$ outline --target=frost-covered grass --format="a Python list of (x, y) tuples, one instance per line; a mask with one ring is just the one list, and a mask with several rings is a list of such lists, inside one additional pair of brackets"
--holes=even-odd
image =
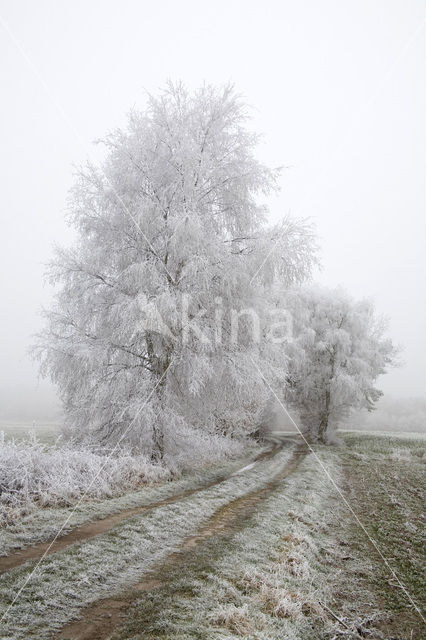
[[(121, 640), (235, 640), (242, 637), (259, 640), (310, 640), (370, 637), (375, 639), (396, 638), (414, 640), (422, 638), (422, 623), (384, 565), (368, 538), (358, 525), (339, 494), (343, 493), (417, 601), (422, 600), (420, 529), (408, 528), (401, 515), (395, 520), (390, 503), (384, 499), (392, 476), (399, 485), (399, 507), (403, 507), (403, 496), (408, 494), (409, 511), (416, 509), (418, 521), (423, 517), (418, 473), (420, 465), (403, 465), (396, 477), (390, 456), (393, 444), (389, 441), (364, 441), (360, 435), (358, 441), (360, 450), (373, 452), (367, 475), (353, 483), (353, 491), (348, 492), (348, 465), (353, 465), (352, 474), (360, 468), (352, 447), (315, 447), (316, 452), (339, 489), (332, 484), (313, 455), (309, 456), (270, 498), (261, 504), (249, 523), (238, 533), (205, 542), (189, 559), (184, 572), (172, 568), (162, 576), (163, 585), (134, 604), (125, 624), (116, 635)], [(383, 457), (379, 474), (373, 465), (378, 454)], [(412, 579), (406, 574), (413, 570)]]
[(372, 562), (372, 570), (363, 578), (371, 583), (387, 619), (383, 623), (383, 632), (388, 636), (411, 639), (422, 638), (426, 627), (407, 595), (405, 589), (426, 618), (426, 592), (424, 580), (426, 569), (425, 555), (426, 541), (424, 498), (426, 494), (425, 443), (423, 439), (417, 440), (378, 436), (356, 436), (347, 433), (345, 440), (348, 446), (348, 452), (345, 458), (346, 479), (349, 499), (368, 532), (390, 564), (398, 580), (390, 572), (377, 553), (371, 552), (371, 546), (366, 536), (361, 534), (359, 528), (352, 525), (350, 532), (353, 545), (358, 555), (368, 555)]
[(5, 440), (4, 432), (0, 432), (0, 526), (13, 526), (21, 519), (39, 508), (52, 507), (64, 507), (75, 504), (81, 500), (100, 500), (117, 496), (145, 485), (166, 481), (172, 477), (176, 477), (189, 470), (199, 469), (242, 454), (244, 444), (240, 441), (231, 441), (225, 438), (217, 438), (197, 443), (184, 454), (176, 455), (171, 466), (152, 464), (144, 455), (134, 455), (123, 449), (114, 450), (112, 454), (107, 450), (95, 450), (87, 446), (75, 446), (59, 441), (52, 444), (41, 443), (34, 434), (19, 440)]
[[(162, 469), (164, 482), (162, 482), (160, 472), (154, 482), (148, 485), (138, 481), (141, 486), (123, 491), (122, 487), (114, 486), (114, 497), (105, 496), (96, 498), (89, 491), (84, 500), (76, 502), (70, 500), (66, 506), (57, 503), (52, 506), (45, 504), (42, 509), (40, 503), (33, 500), (29, 501), (17, 508), (9, 504), (3, 506), (3, 513), (7, 515), (0, 530), (0, 554), (4, 555), (15, 549), (50, 540), (61, 530), (61, 535), (65, 534), (76, 527), (91, 521), (100, 519), (120, 511), (154, 503), (187, 490), (203, 486), (222, 476), (226, 476), (245, 464), (255, 452), (253, 447), (244, 450), (238, 458), (234, 449), (228, 450), (229, 459), (214, 460), (202, 468), (197, 467), (182, 473), (180, 477), (174, 476), (173, 482), (168, 481), (171, 476)], [(12, 475), (16, 475), (16, 469), (11, 468)], [(19, 458), (18, 467), (22, 464), (23, 458)], [(67, 525), (62, 528), (64, 521)], [(0, 459), (2, 454), (0, 445)], [(23, 446), (24, 452), (28, 448)]]
[[(242, 523), (239, 511), (237, 526), (217, 530), (184, 552), (184, 565), (167, 561), (170, 553), (181, 546), (186, 537), (209, 525), (209, 519), (233, 499), (265, 485), (278, 472), (291, 452), (290, 448), (272, 460), (263, 462), (217, 485), (175, 503), (132, 518), (103, 535), (48, 558), (12, 608), (3, 635), (14, 640), (25, 638), (46, 638), (87, 604), (102, 597), (123, 594), (152, 568), (161, 585), (137, 598), (126, 615), (126, 622), (113, 636), (125, 640), (229, 640), (243, 637), (259, 640), (310, 640), (370, 637), (421, 640), (422, 623), (376, 552), (312, 454), (265, 499), (260, 500)], [(392, 459), (394, 448), (402, 442), (349, 434), (346, 447), (314, 447), (322, 462), (417, 603), (424, 598), (423, 576), (424, 524), (422, 509), (424, 466), (416, 455), (409, 461)], [(0, 581), (0, 599), (6, 608), (33, 565), (27, 565), (4, 575)], [(143, 490), (160, 492), (176, 483)], [(409, 451), (418, 450), (415, 443)]]
[[(213, 538), (200, 546), (190, 559), (184, 571), (171, 569), (162, 576), (163, 586), (137, 601), (133, 606), (127, 622), (116, 636), (122, 639), (166, 640), (253, 638), (265, 640), (317, 639), (335, 628), (335, 623), (322, 604), (330, 598), (332, 584), (327, 578), (326, 564), (328, 555), (340, 553), (334, 537), (334, 529), (341, 516), (341, 505), (331, 484), (323, 481), (318, 464), (311, 455), (259, 508), (246, 526), (235, 535), (232, 531), (225, 537)], [(340, 472), (336, 461), (330, 461), (329, 469), (338, 480)]]
[(400, 460), (406, 462), (412, 461), (415, 462), (426, 463), (426, 442), (420, 434), (418, 438), (410, 437), (406, 437), (402, 435), (378, 434), (367, 434), (351, 432), (345, 432), (342, 436), (350, 452), (356, 457), (370, 460), (374, 457), (383, 460)]
[(347, 434), (361, 437), (368, 436), (375, 438), (378, 436), (388, 437), (394, 439), (413, 439), (419, 441), (426, 440), (426, 430), (420, 431), (401, 431), (397, 432), (395, 431), (375, 430), (367, 429), (369, 430), (355, 429), (339, 429), (337, 434), (343, 435)]
[[(201, 526), (216, 510), (231, 500), (265, 484), (276, 474), (288, 458), (292, 449), (292, 444), (288, 449), (269, 461), (260, 462), (247, 472), (232, 477), (219, 484), (180, 501), (131, 518), (107, 533), (72, 547), (45, 560), (10, 610), (4, 624), (4, 636), (16, 640), (23, 638), (47, 638), (77, 613), (80, 608), (99, 598), (119, 593), (139, 580), (142, 574), (180, 545), (184, 538)], [(33, 564), (27, 564), (3, 575), (0, 580), (0, 594), (2, 611), (6, 609), (31, 571)]]

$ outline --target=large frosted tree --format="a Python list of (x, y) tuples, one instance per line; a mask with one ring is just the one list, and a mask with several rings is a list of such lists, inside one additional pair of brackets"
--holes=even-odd
[(345, 417), (354, 409), (364, 408), (371, 411), (383, 393), (375, 386), (377, 378), (386, 372), (395, 362), (397, 351), (391, 341), (385, 336), (386, 323), (376, 315), (373, 304), (368, 301), (354, 301), (341, 289), (331, 290), (323, 288), (305, 287), (297, 290), (286, 292), (282, 300), (292, 317), (292, 339), (287, 344), (288, 369), (286, 391), (287, 399), (298, 412), (304, 427), (313, 439), (327, 443), (331, 431), (337, 427), (341, 419)]
[[(276, 187), (277, 172), (262, 165), (253, 156), (258, 137), (246, 129), (246, 108), (231, 87), (217, 88), (205, 86), (191, 95), (182, 85), (169, 85), (159, 97), (150, 97), (146, 111), (131, 113), (126, 130), (113, 131), (104, 141), (108, 154), (102, 166), (89, 165), (78, 174), (70, 199), (70, 219), (79, 234), (74, 248), (59, 251), (50, 269), (51, 280), (58, 286), (55, 305), (47, 314), (47, 327), (37, 342), (43, 370), (57, 383), (64, 403), (67, 428), (77, 437), (89, 437), (101, 442), (115, 442), (125, 434), (126, 441), (160, 460), (191, 444), (202, 433), (223, 434), (250, 433), (255, 413), (265, 394), (264, 383), (253, 372), (252, 359), (262, 357), (253, 326), (258, 320), (244, 309), (251, 308), (259, 317), (261, 337), (265, 332), (265, 290), (276, 276), (291, 286), (308, 277), (313, 260), (312, 235), (308, 225), (286, 218), (275, 228), (265, 228), (265, 208), (259, 201)], [(269, 376), (283, 379), (284, 371), (265, 363)], [(235, 340), (235, 317), (239, 331)]]

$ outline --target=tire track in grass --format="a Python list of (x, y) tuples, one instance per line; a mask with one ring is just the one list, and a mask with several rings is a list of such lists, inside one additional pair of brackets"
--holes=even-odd
[(299, 445), (288, 462), (284, 466), (266, 485), (228, 503), (218, 509), (194, 535), (187, 537), (179, 549), (171, 554), (153, 569), (146, 573), (143, 579), (124, 594), (99, 600), (84, 609), (79, 620), (67, 623), (55, 638), (62, 640), (108, 640), (113, 637), (114, 631), (120, 626), (127, 611), (133, 602), (140, 598), (142, 593), (149, 593), (182, 577), (182, 570), (198, 551), (202, 544), (215, 541), (220, 537), (232, 535), (243, 528), (255, 512), (258, 504), (278, 488), (284, 479), (294, 472), (309, 452), (307, 446)]
[[(123, 510), (98, 520), (92, 521), (76, 527), (72, 531), (61, 536), (52, 544), (51, 539), (25, 548), (0, 557), (0, 575), (30, 561), (35, 561), (67, 549), (74, 544), (90, 539), (107, 532), (125, 520), (137, 515), (141, 515), (156, 508), (172, 504), (201, 491), (209, 489), (229, 479), (233, 474), (220, 476), (203, 485), (183, 491), (155, 502), (144, 505)], [(276, 444), (270, 449), (259, 454), (249, 466), (272, 458), (283, 448), (283, 442)], [(233, 473), (235, 474), (245, 470), (245, 468)]]

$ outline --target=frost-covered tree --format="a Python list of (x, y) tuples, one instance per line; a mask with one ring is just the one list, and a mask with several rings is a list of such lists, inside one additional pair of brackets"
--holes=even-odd
[(384, 336), (386, 324), (382, 319), (376, 316), (373, 304), (368, 301), (353, 301), (342, 289), (332, 290), (311, 287), (285, 293), (286, 306), (291, 313), (293, 338), (287, 346), (288, 362), (287, 399), (298, 411), (303, 425), (314, 439), (324, 442), (328, 440), (330, 430), (337, 427), (340, 420), (348, 415), (352, 409), (364, 408), (370, 411), (383, 393), (375, 387), (375, 380), (395, 363), (396, 350), (391, 341)]
[[(306, 223), (286, 219), (273, 229), (264, 227), (266, 209), (259, 199), (276, 188), (277, 171), (268, 169), (256, 160), (253, 152), (259, 137), (246, 129), (246, 108), (230, 86), (218, 89), (207, 85), (191, 95), (182, 85), (169, 85), (159, 97), (151, 97), (145, 112), (132, 112), (126, 129), (112, 132), (104, 141), (108, 154), (102, 166), (89, 165), (79, 172), (70, 199), (70, 219), (79, 234), (75, 248), (59, 251), (50, 269), (51, 280), (59, 287), (54, 307), (47, 313), (47, 325), (37, 344), (43, 372), (50, 375), (59, 388), (64, 404), (67, 428), (72, 434), (110, 443), (122, 438), (158, 459), (174, 456), (182, 447), (192, 446), (196, 438), (249, 432), (253, 427), (253, 417), (266, 392), (262, 380), (252, 372), (252, 358), (262, 358), (253, 324), (265, 321), (265, 289), (277, 276), (289, 286), (302, 281), (309, 274), (314, 256), (311, 230)], [(283, 378), (283, 372), (269, 365), (269, 374)]]

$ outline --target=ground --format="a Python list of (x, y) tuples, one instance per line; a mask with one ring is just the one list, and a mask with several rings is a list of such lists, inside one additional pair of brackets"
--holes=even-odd
[[(176, 482), (137, 491), (118, 499), (80, 506), (72, 521), (73, 537), (44, 557), (45, 549), (36, 546), (49, 540), (55, 527), (69, 510), (45, 510), (3, 534), (8, 553), (0, 580), (4, 638), (27, 638), (167, 640), (252, 638), (261, 640), (354, 638), (419, 639), (424, 637), (424, 521), (425, 457), (426, 441), (349, 433), (343, 436), (344, 444), (335, 447), (309, 446), (295, 440), (274, 447), (267, 455), (252, 452), (243, 459)], [(26, 555), (15, 550), (20, 544), (27, 547)], [(98, 520), (94, 531), (87, 528), (91, 520)], [(120, 517), (108, 520), (113, 513)]]
[(43, 443), (50, 444), (54, 443), (61, 433), (58, 423), (48, 422), (30, 424), (25, 422), (19, 423), (13, 423), (4, 421), (0, 421), (0, 431), (4, 432), (6, 440), (12, 439), (21, 440), (28, 437), (28, 434), (34, 431), (37, 435), (38, 440)]
[[(426, 441), (385, 436), (377, 437), (367, 435), (359, 436), (349, 433), (345, 438), (348, 449), (342, 460), (346, 476), (346, 488), (349, 502), (355, 506), (359, 517), (378, 549), (374, 549), (365, 532), (353, 522), (349, 525), (350, 538), (355, 557), (370, 557), (372, 566), (360, 580), (371, 586), (377, 601), (377, 606), (383, 613), (381, 627), (386, 637), (420, 638), (426, 629), (415, 607), (421, 608), (425, 616), (425, 522), (424, 499), (426, 486), (425, 461)], [(379, 552), (383, 554), (389, 565), (380, 557)]]

